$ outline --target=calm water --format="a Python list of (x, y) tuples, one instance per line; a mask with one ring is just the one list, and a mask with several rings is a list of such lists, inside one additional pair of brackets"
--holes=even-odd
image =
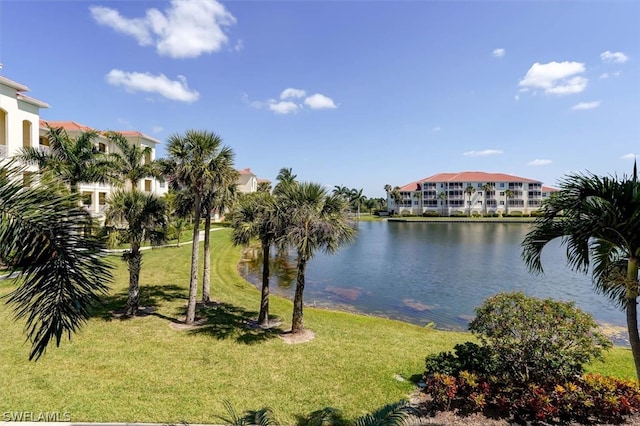
[[(359, 224), (359, 235), (354, 243), (332, 256), (319, 253), (308, 264), (305, 292), (305, 302), (311, 305), (335, 307), (402, 320), (421, 325), (433, 322), (439, 329), (466, 329), (476, 307), (486, 298), (499, 292), (520, 290), (530, 295), (573, 301), (581, 308), (590, 313), (601, 323), (624, 326), (624, 314), (603, 297), (593, 292), (590, 277), (573, 272), (566, 266), (565, 249), (559, 243), (547, 245), (543, 253), (544, 275), (531, 275), (521, 259), (521, 244), (530, 224), (429, 223), (365, 222)], [(292, 256), (288, 265), (278, 264), (271, 280), (272, 292), (292, 298), (295, 278), (295, 260)], [(242, 265), (240, 270), (248, 280), (256, 284), (260, 282), (260, 266), (258, 260)]]

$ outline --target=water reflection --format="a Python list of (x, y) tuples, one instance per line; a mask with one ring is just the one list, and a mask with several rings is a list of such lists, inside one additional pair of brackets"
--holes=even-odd
[[(441, 329), (466, 329), (476, 307), (486, 298), (501, 291), (523, 291), (527, 294), (576, 302), (579, 307), (592, 314), (598, 321), (624, 327), (624, 315), (603, 297), (593, 292), (590, 277), (573, 272), (566, 266), (565, 249), (556, 242), (545, 248), (542, 257), (545, 274), (540, 276), (530, 275), (521, 259), (521, 243), (530, 225), (518, 223), (491, 224), (471, 223), (383, 223), (362, 222), (359, 227), (360, 232), (355, 242), (332, 256), (319, 253), (308, 263), (304, 301), (312, 305), (329, 306), (398, 319), (421, 325), (433, 322)], [(272, 258), (272, 292), (292, 298), (296, 273), (294, 256)], [(258, 254), (240, 270), (248, 280), (259, 286), (261, 282), (261, 260)]]

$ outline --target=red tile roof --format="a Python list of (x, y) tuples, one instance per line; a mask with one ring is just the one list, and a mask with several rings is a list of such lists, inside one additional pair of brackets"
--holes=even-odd
[[(40, 119), (40, 128), (45, 129), (47, 128), (47, 126), (54, 128), (61, 128), (68, 132), (81, 132), (92, 131), (97, 130), (92, 128), (78, 123), (73, 121), (49, 121)], [(138, 131), (126, 130), (113, 130), (116, 132), (121, 134), (126, 137), (139, 137), (144, 138), (152, 142), (156, 143), (160, 143), (160, 141), (147, 135), (143, 133)]]
[(555, 192), (559, 191), (559, 189), (551, 187), (546, 186), (542, 186), (542, 191), (545, 192)]
[(251, 168), (244, 168), (246, 169), (238, 170), (239, 174), (244, 175), (251, 175), (255, 174), (249, 169)]
[(441, 173), (419, 180), (410, 183), (405, 185), (400, 188), (401, 191), (417, 191), (417, 185), (424, 182), (435, 183), (446, 182), (450, 183), (457, 182), (476, 182), (480, 183), (489, 182), (512, 182), (535, 183), (540, 183), (540, 181), (522, 177), (501, 173), (492, 173), (473, 171), (464, 171), (466, 172), (448, 173)]

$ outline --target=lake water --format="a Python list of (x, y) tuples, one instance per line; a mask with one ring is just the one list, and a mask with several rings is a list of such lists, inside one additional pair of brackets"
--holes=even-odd
[[(594, 293), (590, 276), (572, 272), (566, 264), (565, 248), (555, 241), (544, 248), (542, 259), (545, 271), (544, 275), (533, 275), (528, 272), (521, 258), (521, 242), (532, 225), (524, 223), (444, 223), (361, 222), (356, 242), (343, 248), (335, 255), (318, 254), (308, 263), (305, 291), (305, 301), (308, 305), (327, 306), (397, 319), (420, 325), (433, 323), (436, 328), (466, 330), (469, 320), (473, 318), (474, 308), (482, 303), (485, 298), (503, 291), (522, 291), (530, 295), (576, 302), (577, 306), (592, 314), (598, 322), (619, 326), (625, 326), (625, 315), (603, 296)], [(275, 264), (271, 282), (272, 292), (292, 298), (295, 285), (295, 258), (291, 257), (288, 262)], [(251, 282), (257, 285), (261, 282), (259, 260), (242, 264), (239, 271)]]

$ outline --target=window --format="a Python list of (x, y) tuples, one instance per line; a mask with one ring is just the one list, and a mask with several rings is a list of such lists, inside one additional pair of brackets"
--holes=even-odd
[(31, 122), (27, 120), (23, 120), (22, 124), (23, 140), (23, 147), (25, 148), (29, 148), (32, 146), (31, 137), (31, 131), (32, 127)]
[(499, 204), (499, 205), (503, 206), (505, 204), (504, 201), (500, 201)]
[(477, 188), (482, 188), (482, 184), (481, 183), (477, 183)]
[(147, 164), (151, 163), (151, 153), (147, 152), (146, 154), (145, 152), (145, 164)]
[(144, 182), (144, 187), (146, 192), (151, 192), (151, 188), (152, 184), (151, 180), (147, 179)]
[(161, 179), (157, 182), (159, 183), (159, 187), (161, 188), (165, 188), (166, 183), (165, 182), (163, 179)]
[(88, 206), (92, 204), (92, 192), (86, 192), (86, 191), (82, 193), (82, 201), (85, 206)]
[(106, 192), (99, 192), (98, 196), (99, 200), (99, 205), (101, 206), (105, 206), (106, 204)]
[(499, 185), (500, 188), (504, 188), (505, 187), (505, 183), (503, 182), (502, 181)]
[(106, 145), (103, 143), (99, 143), (98, 146), (98, 151), (102, 153), (106, 153)]
[(499, 194), (500, 196), (504, 196), (505, 194), (505, 192), (500, 192)]

